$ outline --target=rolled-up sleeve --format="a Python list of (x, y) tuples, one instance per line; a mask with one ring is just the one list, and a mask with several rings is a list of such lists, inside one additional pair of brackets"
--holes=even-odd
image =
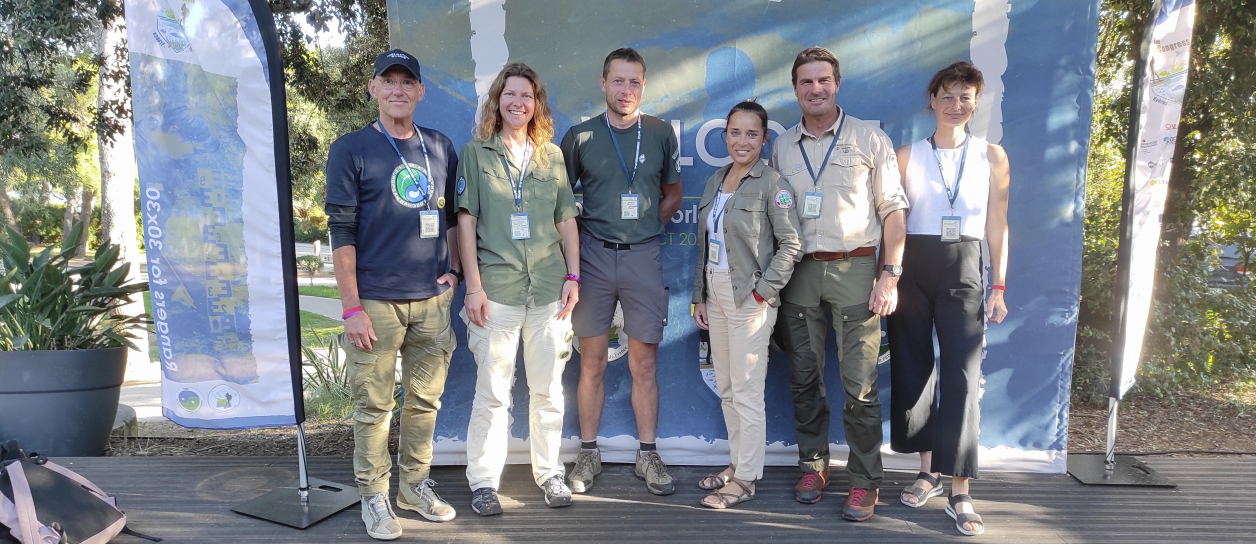
[(879, 218), (883, 220), (889, 214), (894, 211), (908, 209), (909, 205), (901, 178), (895, 150), (888, 137), (883, 134), (878, 134), (873, 140), (875, 148), (872, 152), (876, 166), (872, 169), (873, 183), (874, 203)]

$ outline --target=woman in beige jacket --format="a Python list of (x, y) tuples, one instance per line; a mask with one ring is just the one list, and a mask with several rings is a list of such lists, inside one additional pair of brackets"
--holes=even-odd
[(761, 160), (761, 152), (767, 142), (767, 113), (761, 105), (750, 100), (734, 106), (726, 120), (725, 140), (732, 163), (710, 176), (699, 207), (698, 230), (701, 243), (694, 272), (693, 302), (696, 325), (710, 331), (711, 355), (728, 435), (730, 466), (699, 481), (699, 487), (713, 491), (700, 502), (710, 508), (727, 508), (754, 498), (754, 481), (762, 477), (766, 439), (764, 387), (768, 361), (768, 344), (779, 306), (778, 291), (785, 286), (802, 254), (793, 192), (787, 180)]

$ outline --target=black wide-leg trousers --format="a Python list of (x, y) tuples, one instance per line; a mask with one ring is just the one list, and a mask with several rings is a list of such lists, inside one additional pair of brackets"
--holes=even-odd
[[(984, 314), (981, 241), (942, 242), (938, 235), (907, 235), (902, 276), (898, 284), (898, 307), (888, 318), (888, 337), (891, 359), (891, 449), (901, 453), (932, 452), (931, 472), (960, 477), (977, 478), (981, 358), (984, 336)], [(940, 357), (935, 361), (933, 333), (936, 328)]]

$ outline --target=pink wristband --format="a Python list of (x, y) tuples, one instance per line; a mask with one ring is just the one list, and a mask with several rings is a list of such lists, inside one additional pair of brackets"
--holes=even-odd
[(990, 286), (991, 291), (992, 290), (996, 290), (1006, 292), (1006, 289), (1004, 285), (994, 285)]
[(350, 308), (342, 314), (342, 319), (346, 320), (353, 316), (363, 312), (365, 310), (361, 305), (356, 307)]

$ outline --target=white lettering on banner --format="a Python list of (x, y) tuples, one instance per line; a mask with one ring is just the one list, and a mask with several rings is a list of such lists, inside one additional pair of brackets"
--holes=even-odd
[[(160, 184), (152, 184), (144, 190), (143, 208), (146, 212), (145, 245), (155, 255), (163, 249), (163, 231), (159, 225), (159, 217), (162, 212)], [(178, 371), (178, 366), (173, 360), (173, 354), (170, 347), (169, 325), (165, 322), (168, 316), (165, 307), (164, 295), (158, 290), (152, 290), (151, 298), (154, 310), (154, 323), (159, 343), (163, 346), (160, 352), (160, 360), (165, 368), (173, 372)], [(150, 284), (159, 285), (166, 285), (169, 280), (162, 277), (164, 273), (160, 257), (153, 256), (148, 259)]]

